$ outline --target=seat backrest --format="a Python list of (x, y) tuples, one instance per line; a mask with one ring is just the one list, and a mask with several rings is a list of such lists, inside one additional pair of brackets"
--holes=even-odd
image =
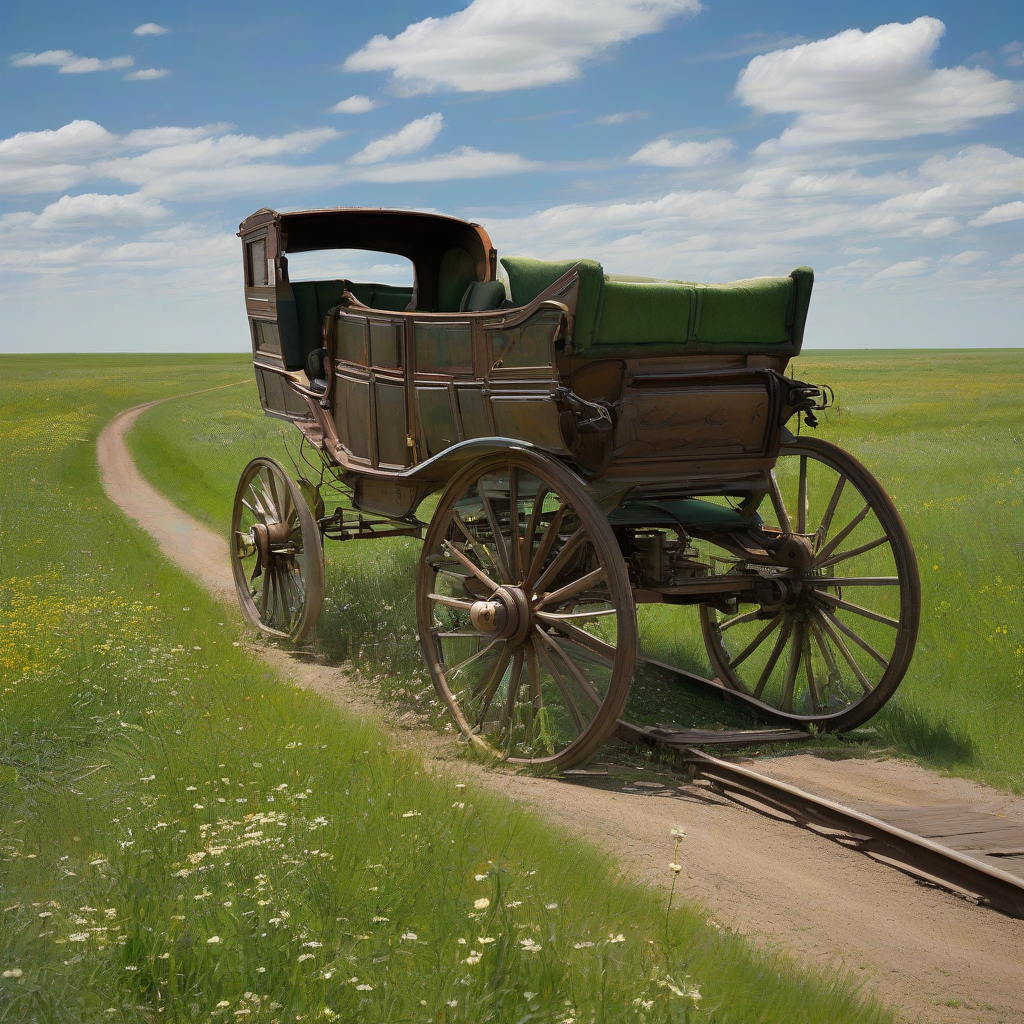
[(459, 308), (459, 312), (473, 312), (500, 309), (506, 298), (505, 287), (501, 281), (489, 281), (487, 282), (474, 282), (469, 285), (463, 295)]
[(470, 253), (460, 247), (456, 246), (448, 249), (442, 258), (438, 273), (438, 296), (437, 311), (442, 312), (460, 312), (460, 304), (468, 286), (477, 280), (476, 264)]
[(577, 352), (586, 349), (594, 342), (595, 329), (598, 321), (604, 278), (603, 269), (599, 263), (589, 260), (543, 261), (522, 257), (501, 257), (501, 263), (509, 278), (511, 293), (510, 297), (516, 306), (527, 305), (573, 267), (578, 267), (580, 282), (573, 336), (573, 342)]

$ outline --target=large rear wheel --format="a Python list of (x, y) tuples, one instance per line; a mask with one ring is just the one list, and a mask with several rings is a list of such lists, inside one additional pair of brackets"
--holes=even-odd
[(425, 539), (418, 572), (418, 628), (425, 661), (437, 689), (462, 732), (478, 747), (513, 762), (565, 768), (592, 755), (610, 736), (625, 705), (636, 657), (636, 614), (625, 564), (608, 521), (575, 477), (558, 463), (527, 451), (513, 451), (476, 462), (449, 483), (441, 497)]
[(230, 553), (237, 594), (245, 617), (263, 633), (297, 642), (307, 636), (319, 619), (324, 599), (324, 559), (319, 529), (299, 488), (279, 463), (269, 457), (259, 457), (250, 462), (243, 471), (236, 491), (232, 519)]
[(917, 637), (921, 603), (919, 572), (912, 544), (894, 504), (879, 483), (853, 456), (826, 441), (802, 438), (783, 447), (760, 513), (767, 529), (804, 538), (811, 548), (810, 564), (804, 569), (758, 567), (733, 558), (727, 571), (754, 572), (777, 581), (786, 598), (774, 606), (740, 607), (736, 614), (724, 615), (708, 604), (700, 606), (701, 624), (711, 664), (725, 686), (745, 693), (768, 705), (775, 712), (798, 722), (832, 730), (853, 728), (873, 716), (896, 690), (910, 663)]

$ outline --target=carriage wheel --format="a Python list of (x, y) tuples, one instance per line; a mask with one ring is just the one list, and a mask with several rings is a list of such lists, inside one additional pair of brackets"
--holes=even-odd
[[(761, 514), (767, 528), (806, 538), (812, 555), (807, 569), (756, 570), (779, 583), (783, 601), (725, 616), (709, 606), (700, 606), (703, 635), (713, 667), (726, 686), (746, 692), (792, 720), (832, 730), (854, 728), (875, 714), (894, 692), (910, 664), (920, 619), (920, 580), (912, 544), (896, 508), (882, 487), (857, 460), (833, 444), (815, 439), (803, 439), (783, 446)], [(743, 571), (742, 561), (729, 568)]]
[(636, 615), (626, 567), (608, 521), (574, 476), (558, 464), (528, 451), (513, 451), (476, 462), (448, 484), (441, 497), (426, 536), (418, 570), (418, 628), (425, 660), (435, 685), (464, 734), (479, 748), (516, 762), (563, 768), (591, 756), (611, 734), (627, 700), (636, 654)]
[(322, 543), (317, 525), (300, 490), (277, 461), (259, 456), (245, 467), (236, 490), (231, 529), (231, 562), (237, 592), (244, 615), (259, 629), (271, 635), (294, 641), (303, 639), (318, 621), (324, 599), (324, 565)]

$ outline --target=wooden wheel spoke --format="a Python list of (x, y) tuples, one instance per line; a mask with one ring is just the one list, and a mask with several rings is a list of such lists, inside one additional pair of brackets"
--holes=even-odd
[(452, 515), (452, 520), (462, 533), (470, 547), (475, 551), (482, 562), (487, 561), (500, 572), (500, 566), (496, 557), (486, 545), (473, 536), (467, 525), (458, 512), (453, 510)]
[(815, 596), (817, 600), (825, 602), (835, 608), (843, 609), (894, 628), (899, 628), (899, 621), (890, 617), (847, 601), (816, 589)]
[(844, 475), (840, 475), (821, 522), (818, 527), (815, 537), (815, 548), (826, 540), (835, 513), (845, 486), (847, 479)]
[(513, 655), (513, 651), (510, 645), (506, 644), (498, 658), (490, 674), (484, 678), (483, 684), (474, 689), (473, 694), (474, 698), (483, 693), (483, 700), (475, 726), (476, 730), (481, 731), (491, 704)]
[(787, 512), (774, 470), (770, 470), (769, 479), (769, 495), (783, 534), (792, 534), (793, 530), (789, 516)]
[(818, 616), (821, 625), (847, 663), (866, 694), (872, 692), (873, 686), (867, 678), (840, 635), (825, 616)]
[[(262, 521), (262, 516), (245, 498), (241, 498), (241, 503), (257, 521)], [(252, 495), (254, 501), (258, 504), (258, 500), (252, 492), (250, 487), (250, 492)]]
[(457, 599), (434, 593), (427, 594), (429, 599), (439, 604), (459, 610), (469, 612), (472, 608), (473, 602)]
[(264, 493), (269, 499), (271, 507), (271, 511), (274, 513), (275, 521), (280, 522), (284, 521), (283, 511), (280, 497), (277, 488), (277, 484), (274, 472), (268, 468), (264, 472), (265, 474), (264, 479), (265, 483), (264, 488)]
[(589, 573), (572, 583), (568, 584), (556, 591), (544, 595), (538, 606), (542, 607), (549, 604), (559, 604), (589, 589), (595, 584), (606, 577), (606, 573), (603, 567), (599, 568)]
[(558, 622), (580, 620), (585, 620), (598, 617), (604, 617), (617, 614), (617, 609), (613, 608), (603, 608), (593, 611), (588, 611), (565, 613), (558, 613), (548, 612), (538, 613), (546, 621), (554, 623)]
[(753, 696), (759, 700), (792, 632), (793, 625), (791, 620), (787, 620), (784, 624), (771, 653), (753, 690)]
[(825, 638), (817, 621), (817, 615), (811, 619), (809, 624), (811, 632), (822, 654), (830, 673), (830, 681), (841, 680), (841, 674), (833, 656), (825, 641)]
[(808, 581), (815, 590), (837, 588), (853, 586), (868, 586), (872, 587), (885, 586), (897, 586), (901, 583), (899, 577), (892, 576), (890, 577), (830, 577), (812, 578)]
[(830, 622), (871, 656), (884, 670), (888, 668), (889, 662), (875, 647), (861, 637), (846, 624), (828, 611), (824, 611), (820, 613)]
[(819, 552), (817, 557), (819, 563), (827, 559), (838, 546), (855, 530), (871, 511), (870, 503), (866, 503), (859, 513)]
[(571, 640), (607, 661), (609, 665), (613, 664), (616, 656), (616, 647), (581, 629), (566, 620), (557, 618), (550, 618), (547, 613), (539, 612), (536, 617), (551, 626), (555, 631)]
[(535, 645), (538, 656), (552, 678), (562, 698), (578, 734), (582, 733), (585, 729), (587, 724), (561, 673), (560, 673), (548, 648), (543, 642), (537, 642)]
[(518, 694), (520, 688), (524, 658), (522, 645), (515, 649), (512, 660), (512, 665), (505, 705), (501, 716), (499, 726), (502, 731), (507, 731), (510, 735), (513, 721)]
[(554, 580), (572, 556), (582, 544), (588, 540), (586, 528), (581, 525), (569, 538), (537, 579), (533, 589), (537, 593), (543, 593), (547, 585)]
[(560, 502), (559, 508), (542, 535), (537, 551), (530, 566), (526, 581), (527, 588), (533, 588), (547, 557), (556, 538), (568, 506), (565, 502)]
[(831, 556), (824, 560), (816, 559), (812, 566), (815, 568), (825, 568), (865, 553), (874, 549), (884, 544), (888, 543), (888, 537), (884, 535), (874, 540), (861, 545), (856, 548)]
[(490, 500), (485, 493), (482, 480), (479, 486), (479, 496), (492, 533), (499, 570), (506, 583), (514, 583), (515, 579), (512, 572), (509, 560), (509, 555), (504, 536)]
[(807, 454), (800, 454), (799, 459), (799, 473), (797, 507), (797, 523), (796, 532), (800, 534), (806, 533), (808, 508), (807, 474), (808, 464), (808, 458)]
[(794, 626), (788, 662), (780, 704), (782, 710), (792, 712), (793, 705), (794, 687), (803, 651), (805, 624), (802, 620), (797, 620)]
[(760, 608), (755, 608), (753, 611), (737, 615), (719, 624), (718, 628), (720, 632), (724, 632), (736, 625), (751, 621), (757, 618), (761, 613)]
[(596, 708), (600, 707), (603, 701), (596, 689), (572, 658), (568, 655), (559, 643), (536, 625), (535, 632), (548, 647), (556, 658), (566, 667), (569, 673), (583, 692)]
[(782, 612), (773, 618), (748, 644), (735, 658), (730, 661), (730, 668), (735, 669), (753, 653), (781, 624), (783, 617)]
[(530, 699), (534, 713), (539, 712), (542, 707), (542, 695), (538, 659), (535, 645), (531, 639), (524, 644), (527, 669)]
[(512, 582), (519, 583), (522, 578), (522, 554), (519, 530), (518, 485), (518, 469), (510, 464), (509, 471), (509, 521), (510, 538)]
[(432, 631), (432, 635), (437, 638), (442, 639), (473, 638), (479, 638), (481, 635), (478, 630), (462, 631), (455, 630), (451, 631), (439, 628)]
[(479, 580), (492, 591), (498, 590), (499, 585), (496, 583), (451, 542), (445, 541), (442, 545), (442, 552), (450, 554), (454, 557)]
[(532, 567), (533, 549), (536, 537), (536, 532), (543, 510), (544, 500), (550, 492), (546, 486), (540, 483), (538, 487), (524, 537), (522, 550), (523, 554), (522, 564), (524, 568)]
[(453, 667), (445, 670), (445, 676), (449, 681), (453, 680), (467, 668), (491, 651), (497, 644), (505, 642), (500, 638), (496, 638), (488, 644)]
[(804, 636), (804, 654), (805, 672), (807, 680), (809, 697), (811, 704), (812, 714), (819, 714), (821, 707), (817, 691), (814, 675), (812, 657), (811, 637), (808, 630)]

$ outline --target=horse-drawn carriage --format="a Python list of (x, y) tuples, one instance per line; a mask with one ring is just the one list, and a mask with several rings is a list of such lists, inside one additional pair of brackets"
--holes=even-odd
[[(256, 380), (265, 413), (295, 422), (316, 471), (295, 482), (276, 461), (258, 457), (243, 471), (234, 505), (231, 552), (238, 595), (248, 619), (267, 633), (297, 641), (319, 618), (324, 592), (323, 539), (423, 538), (416, 585), (419, 640), (433, 682), (461, 730), (474, 743), (516, 761), (564, 767), (592, 755), (617, 728), (639, 653), (637, 608), (650, 609), (643, 657), (674, 644), (703, 643), (719, 686), (778, 718), (821, 729), (849, 729), (873, 715), (895, 690), (912, 657), (920, 611), (920, 586), (913, 548), (891, 499), (857, 460), (829, 442), (794, 435), (785, 424), (813, 424), (830, 390), (785, 377), (788, 361), (800, 352), (813, 279), (812, 270), (719, 285), (608, 276), (591, 260), (552, 262), (498, 256), (483, 228), (454, 218), (404, 211), (340, 209), (284, 214), (262, 209), (240, 225)], [(412, 285), (405, 287), (326, 276), (293, 281), (288, 255), (330, 250), (365, 251), (406, 258), (413, 266)]]

